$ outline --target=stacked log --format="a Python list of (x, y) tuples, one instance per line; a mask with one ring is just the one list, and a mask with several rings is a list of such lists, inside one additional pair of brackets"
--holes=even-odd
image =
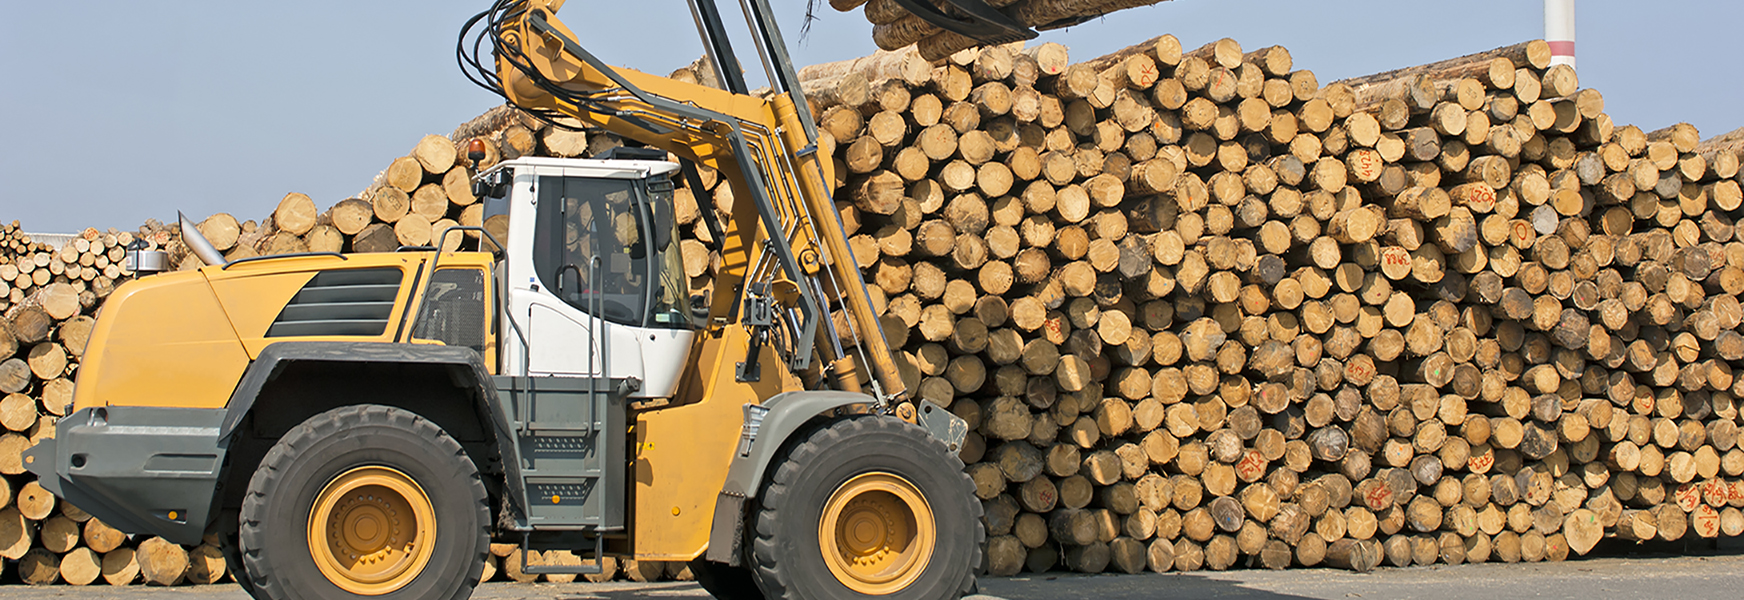
[(973, 427), (962, 456), (988, 515), (990, 568), (996, 575), (1064, 568), (1082, 572), (1331, 565), (1360, 571), (1382, 565), (1553, 560), (1589, 552), (1602, 537), (1677, 539), (1744, 533), (1744, 470), (1733, 368), (1744, 355), (1736, 293), (1744, 284), (1744, 248), (1732, 233), (1740, 202), (1736, 150), (1701, 147), (1693, 126), (1646, 132), (1610, 122), (1598, 91), (1580, 88), (1572, 70), (1550, 67), (1542, 41), (1323, 87), (1280, 47), (1247, 52), (1231, 39), (1188, 50), (1167, 36), (1051, 72), (1010, 45), (954, 54), (921, 83), (892, 76), (866, 84), (881, 93), (859, 104), (816, 98), (824, 148), (837, 148), (838, 208), (916, 396), (949, 408)]
[[(1539, 42), (1323, 86), (1280, 46), (1248, 52), (1231, 39), (1189, 50), (1167, 35), (1075, 65), (1058, 44), (960, 51), (934, 64), (913, 48), (802, 70), (825, 152), (835, 163), (838, 209), (913, 394), (961, 415), (973, 429), (961, 454), (986, 512), (994, 574), (1062, 568), (1086, 572), (1328, 565), (1362, 571), (1384, 565), (1561, 559), (1589, 552), (1600, 539), (1690, 539), (1744, 533), (1744, 452), (1739, 443), (1740, 288), (1744, 288), (1744, 243), (1733, 231), (1741, 202), (1738, 133), (1705, 141), (1687, 124), (1652, 132), (1611, 124), (1598, 91), (1582, 89)], [(215, 544), (187, 548), (122, 535), (36, 487), (17, 459), (63, 412), (97, 305), (124, 279), (113, 250), (137, 239), (169, 251), (180, 268), (197, 267), (173, 229), (151, 222), (136, 232), (82, 232), (70, 251), (24, 239), (17, 225), (0, 226), (0, 315), (0, 472), (5, 474), (0, 550), (29, 581), (203, 582), (225, 571)], [(259, 222), (214, 214), (199, 229), (231, 258), (305, 251), (366, 252), (429, 244), (447, 223), (492, 227), (463, 181), (472, 170), (521, 156), (591, 156), (623, 141), (500, 107), (395, 159), (363, 192), (320, 211), (313, 198), (289, 193)], [(676, 198), (685, 270), (697, 292), (712, 288), (711, 221), (738, 200), (705, 168), (697, 189), (682, 181)], [(530, 582), (514, 544), (494, 544), (486, 576)], [(615, 578), (687, 578), (683, 563), (612, 562)], [(488, 156), (474, 165), (458, 149), (483, 138)], [(706, 82), (713, 70), (698, 62), (673, 77)], [(574, 554), (545, 552), (529, 560), (571, 562)]]
[(1704, 141), (1696, 147), (1695, 153), (1701, 155), (1714, 171), (1717, 178), (1726, 178), (1728, 174), (1735, 173), (1738, 169), (1738, 156), (1744, 155), (1744, 126), (1728, 133)]
[(131, 274), (124, 264), (126, 246), (135, 239), (136, 233), (112, 230), (104, 231), (88, 228), (76, 235), (66, 244), (55, 246), (31, 240), (22, 230), (18, 221), (0, 225), (0, 313), (6, 312), (49, 284), (58, 282), (75, 284), (76, 292), (75, 298), (87, 306), (106, 297), (120, 279)]

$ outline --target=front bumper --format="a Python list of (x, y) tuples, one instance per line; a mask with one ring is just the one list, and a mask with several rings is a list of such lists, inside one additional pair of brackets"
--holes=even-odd
[(83, 408), (59, 420), (55, 438), (44, 440), (24, 454), (25, 463), (47, 490), (112, 526), (130, 534), (158, 535), (178, 544), (199, 544), (211, 516), (226, 449), (218, 443), (225, 409), (128, 407)]

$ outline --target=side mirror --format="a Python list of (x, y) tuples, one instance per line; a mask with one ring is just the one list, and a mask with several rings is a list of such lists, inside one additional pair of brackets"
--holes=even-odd
[(652, 204), (653, 232), (653, 240), (657, 250), (664, 251), (669, 248), (673, 240), (673, 234), (675, 227), (671, 194), (666, 194), (663, 202), (658, 200)]
[(692, 323), (698, 327), (706, 327), (710, 313), (709, 300), (706, 296), (699, 294), (689, 296), (689, 306), (691, 313)]

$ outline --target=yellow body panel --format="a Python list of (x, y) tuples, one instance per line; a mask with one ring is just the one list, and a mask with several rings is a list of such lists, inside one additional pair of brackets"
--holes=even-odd
[(74, 400), (75, 409), (108, 405), (211, 408), (224, 407), (250, 360), (203, 272), (183, 272), (154, 276), (127, 283), (116, 290), (106, 302), (93, 332), (80, 369)]
[(267, 274), (255, 273), (239, 276), (220, 272), (210, 279), (213, 288), (240, 337), (250, 359), (257, 358), (266, 345), (279, 340), (264, 337), (271, 324), (291, 298), (316, 274), (312, 271), (293, 271), (295, 272)]
[[(283, 341), (334, 341), (379, 342), (407, 341), (411, 328), (401, 322), (418, 314), (406, 306), (417, 301), (433, 253), (350, 254), (345, 260), (335, 257), (296, 257), (248, 262), (227, 269), (219, 267), (151, 276), (124, 284), (107, 300), (94, 329), (80, 369), (74, 400), (76, 409), (106, 405), (213, 408), (223, 407), (252, 360), (270, 344)], [(265, 337), (267, 330), (293, 296), (319, 271), (396, 266), (404, 273), (389, 324), (380, 336), (341, 336)], [(487, 290), (492, 281), (488, 270), (493, 261), (489, 253), (442, 253), (438, 268), (485, 268)], [(495, 373), (494, 349), (485, 355), (486, 368)], [(441, 343), (419, 339), (416, 343)]]
[[(430, 253), (417, 253), (419, 267), (426, 269), (417, 289), (405, 291), (402, 295), (401, 303), (408, 301), (405, 297), (414, 293), (418, 296), (409, 300), (419, 307), (407, 315), (410, 321), (399, 336), (399, 341), (415, 344), (445, 345), (440, 341), (414, 338), (417, 313), (422, 311), (423, 295), (426, 290), (422, 284), (434, 276), (423, 259), (434, 257), (434, 269), (441, 272), (450, 269), (468, 269), (483, 270), (484, 298), (486, 303), (485, 318), (485, 350), (482, 357), (485, 367), (489, 373), (494, 375), (499, 373), (498, 356), (496, 294), (501, 293), (496, 289), (493, 274), (495, 259), (490, 252), (445, 252), (440, 254)], [(397, 253), (403, 257), (410, 253)]]
[[(741, 384), (734, 379), (734, 364), (748, 343), (744, 329), (734, 326), (701, 333), (690, 357), (692, 367), (671, 406), (639, 413), (635, 427), (634, 500), (632, 545), (635, 558), (651, 560), (691, 560), (706, 551), (715, 502), (722, 488), (743, 421), (742, 404), (758, 403), (781, 392), (802, 390), (801, 383), (784, 369), (764, 368), (762, 382)], [(779, 358), (766, 346), (760, 358), (766, 366), (779, 364)]]
[[(424, 266), (430, 253), (369, 253), (348, 255), (345, 259), (330, 256), (286, 258), (245, 263), (227, 269), (216, 267), (203, 267), (252, 360), (270, 344), (282, 341), (356, 341), (391, 342), (400, 329), (398, 325), (411, 292), (407, 285), (411, 280), (410, 273)], [(270, 326), (290, 300), (320, 271), (394, 267), (402, 270), (402, 288), (398, 295), (389, 325), (381, 336), (345, 336), (265, 337)], [(451, 254), (445, 256), (444, 265), (449, 263)]]

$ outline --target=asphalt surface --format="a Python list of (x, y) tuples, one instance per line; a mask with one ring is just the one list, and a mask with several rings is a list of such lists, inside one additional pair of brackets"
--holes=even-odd
[[(1585, 600), (1619, 599), (1731, 599), (1744, 597), (1744, 553), (1685, 557), (1608, 558), (1557, 563), (1460, 565), (1378, 570), (1368, 574), (1322, 569), (1280, 571), (1240, 570), (1236, 571), (1126, 575), (1053, 575), (984, 580), (977, 600), (1049, 600), (1083, 598), (1102, 600), (1210, 599), (1233, 600), (1347, 599), (1354, 598), (1443, 600), (1530, 598)], [(708, 597), (694, 583), (620, 584), (486, 584), (473, 595), (478, 600), (623, 600)], [(83, 600), (245, 600), (249, 597), (233, 585), (164, 588), (146, 587), (34, 587), (0, 585), (0, 600), (78, 599)]]

